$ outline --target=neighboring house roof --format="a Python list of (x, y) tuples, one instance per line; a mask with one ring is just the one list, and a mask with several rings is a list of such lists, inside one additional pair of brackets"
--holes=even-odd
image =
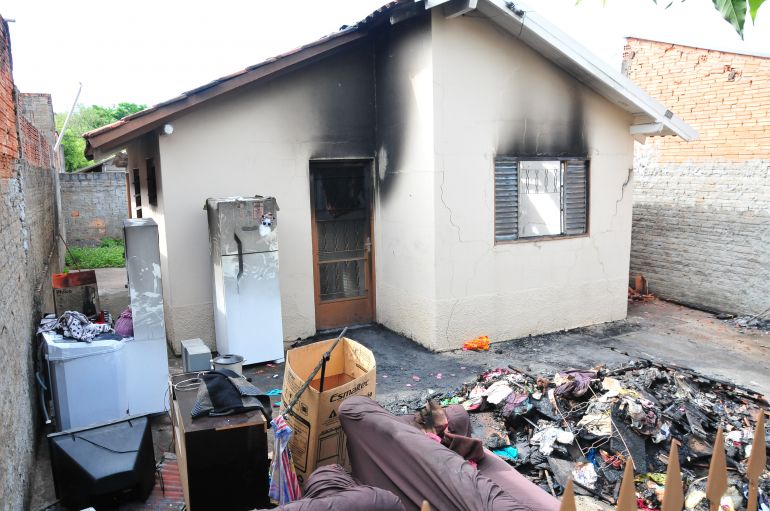
[(115, 169), (116, 170), (108, 170), (115, 172), (126, 171), (128, 160), (127, 154), (124, 150), (118, 153), (102, 159), (88, 166), (72, 172), (73, 173), (96, 173), (104, 171), (104, 166), (106, 165)]
[[(424, 0), (424, 8), (430, 9), (443, 5), (445, 13), (449, 18), (476, 10), (535, 50), (584, 84), (634, 116), (631, 134), (640, 136), (657, 135), (676, 135), (687, 141), (699, 137), (695, 130), (634, 84), (536, 13), (517, 3), (500, 0)], [(397, 0), (385, 5), (355, 25), (343, 27), (340, 31), (322, 38), (314, 42), (214, 81), (103, 127), (84, 134), (87, 142), (86, 155), (93, 158), (94, 150), (106, 151), (112, 150), (143, 134), (155, 129), (182, 113), (218, 96), (243, 88), (261, 80), (281, 74), (334, 53), (341, 48), (366, 38), (374, 28), (388, 22), (395, 23), (407, 17), (423, 5), (423, 1)]]

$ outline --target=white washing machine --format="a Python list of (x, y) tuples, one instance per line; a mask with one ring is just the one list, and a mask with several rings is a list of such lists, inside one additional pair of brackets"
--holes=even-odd
[(54, 332), (44, 332), (43, 336), (48, 364), (52, 398), (56, 417), (56, 426), (59, 431), (99, 424), (123, 418), (129, 415), (128, 393), (125, 385), (126, 379), (126, 341), (118, 340), (104, 340), (88, 343), (75, 341)]

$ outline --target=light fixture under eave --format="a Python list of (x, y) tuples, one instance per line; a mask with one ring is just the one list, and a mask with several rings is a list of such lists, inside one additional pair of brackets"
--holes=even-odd
[(174, 128), (172, 124), (164, 124), (162, 130), (162, 134), (165, 135), (169, 136), (174, 132)]

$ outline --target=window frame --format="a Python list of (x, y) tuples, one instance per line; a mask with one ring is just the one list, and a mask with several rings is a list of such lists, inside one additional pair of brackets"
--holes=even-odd
[(134, 207), (136, 218), (142, 218), (142, 205), (141, 182), (141, 174), (139, 168), (132, 168), (132, 174)]
[[(591, 233), (591, 159), (587, 156), (576, 156), (572, 155), (560, 156), (541, 155), (537, 156), (525, 156), (495, 155), (492, 162), (493, 208), (493, 237), (494, 245), (505, 245), (523, 243), (530, 243), (551, 240), (560, 240), (590, 237)], [(559, 161), (566, 171), (566, 162), (575, 161), (581, 161), (585, 163), (586, 174), (585, 178), (586, 212), (586, 229), (584, 233), (574, 234), (565, 234), (519, 237), (507, 240), (498, 240), (495, 230), (497, 220), (496, 175), (496, 168), (499, 161), (515, 162), (519, 164), (527, 161)], [(517, 186), (517, 204), (520, 204), (521, 193)], [(564, 196), (562, 192), (561, 205), (563, 216)], [(519, 174), (520, 166), (517, 166), (517, 181), (520, 180)], [(517, 208), (517, 214), (520, 214), (520, 208)], [(564, 224), (561, 229), (567, 229)]]
[(147, 187), (148, 202), (151, 207), (158, 207), (157, 192), (157, 178), (156, 167), (154, 162), (154, 158), (150, 157), (145, 160)]

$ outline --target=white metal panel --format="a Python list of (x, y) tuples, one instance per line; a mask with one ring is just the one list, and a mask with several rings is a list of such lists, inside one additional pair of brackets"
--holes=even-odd
[(220, 354), (237, 354), (243, 356), (247, 364), (283, 359), (283, 337), (279, 277), (278, 251), (248, 254), (244, 254), (241, 269), (238, 256), (224, 256), (221, 261), (222, 277), (222, 287), (224, 295), (224, 310), (217, 310), (217, 348)]
[(166, 394), (168, 386), (168, 358), (165, 338), (152, 341), (145, 341), (127, 340), (124, 350), (127, 375), (127, 380), (126, 390), (130, 415), (142, 415), (146, 414), (164, 412), (167, 406), (166, 399)]
[(126, 266), (131, 304), (134, 336), (136, 341), (155, 341), (159, 339), (165, 339), (165, 329), (160, 262), (158, 226), (152, 219), (130, 219), (124, 221), (124, 227)]
[(126, 343), (126, 389), (129, 401), (129, 408), (132, 415), (163, 412), (166, 408), (164, 397), (166, 391), (168, 375), (168, 357), (167, 352), (160, 261), (158, 227), (152, 219), (132, 219), (124, 221), (124, 233), (126, 244), (126, 263), (132, 312), (134, 337)]

